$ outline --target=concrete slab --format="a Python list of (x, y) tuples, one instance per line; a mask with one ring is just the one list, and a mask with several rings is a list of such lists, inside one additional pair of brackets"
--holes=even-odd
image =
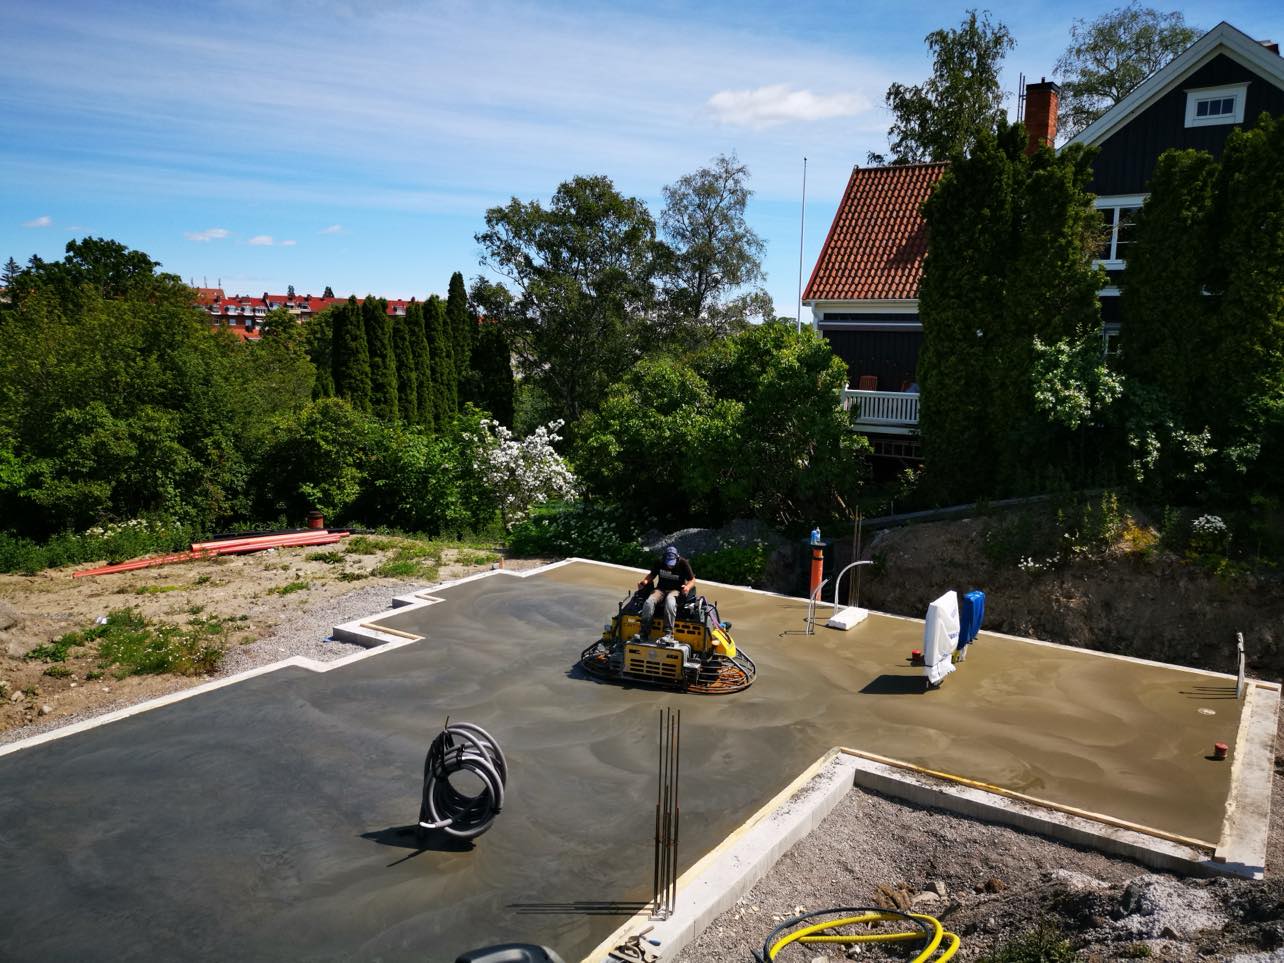
[[(731, 697), (694, 697), (600, 684), (577, 676), (573, 663), (636, 576), (612, 567), (576, 562), (521, 579), (503, 572), (441, 591), (441, 603), (409, 606), (378, 619), (371, 641), (389, 649), (323, 674), (292, 666), (0, 758), (0, 911), (9, 944), (39, 959), (123, 958), (451, 959), (468, 946), (513, 939), (548, 943), (569, 959), (581, 957), (633, 913), (650, 886), (656, 708), (668, 704), (683, 708), (682, 869), (689, 868), (831, 746), (841, 743), (1216, 844), (1231, 770), (1203, 759), (1214, 741), (1234, 741), (1239, 714), (1232, 678), (981, 634), (964, 667), (927, 695), (907, 653), (921, 644), (921, 623), (874, 615), (849, 632), (801, 633), (806, 602), (722, 587), (710, 592), (761, 669), (754, 688)], [(507, 809), (472, 851), (416, 851), (412, 834), (423, 753), (446, 716), (483, 725), (501, 741), (512, 768)]]

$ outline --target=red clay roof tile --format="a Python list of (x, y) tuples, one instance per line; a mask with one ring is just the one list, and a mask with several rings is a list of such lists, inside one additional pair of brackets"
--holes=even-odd
[(923, 260), (927, 246), (926, 226), (920, 208), (948, 166), (942, 163), (854, 169), (803, 296), (805, 301), (887, 299), (916, 299)]

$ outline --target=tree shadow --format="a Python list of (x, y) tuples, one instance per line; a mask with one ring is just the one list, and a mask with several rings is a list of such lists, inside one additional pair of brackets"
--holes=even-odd
[(361, 838), (369, 840), (380, 845), (413, 850), (410, 854), (389, 864), (389, 868), (425, 852), (470, 852), (476, 847), (472, 840), (459, 838), (439, 829), (431, 830), (422, 829), (418, 824), (403, 825), (361, 833)]

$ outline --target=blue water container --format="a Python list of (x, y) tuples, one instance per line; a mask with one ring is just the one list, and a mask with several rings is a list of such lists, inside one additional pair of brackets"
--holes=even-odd
[(985, 602), (985, 592), (978, 590), (968, 591), (962, 598), (960, 606), (960, 647), (972, 643), (979, 633), (984, 614)]

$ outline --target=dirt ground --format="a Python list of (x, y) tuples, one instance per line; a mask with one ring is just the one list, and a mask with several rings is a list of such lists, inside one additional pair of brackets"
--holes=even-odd
[(1160, 551), (1130, 551), (1123, 545), (1101, 557), (1076, 559), (1064, 565), (1036, 571), (992, 563), (983, 552), (987, 532), (1002, 519), (998, 516), (920, 524), (882, 531), (866, 541), (863, 556), (877, 562), (862, 579), (861, 605), (880, 611), (922, 618), (928, 602), (950, 588), (963, 592), (977, 587), (987, 593), (984, 629), (1233, 674), (1237, 667), (1236, 632), (1244, 633), (1249, 674), (1275, 682), (1284, 677), (1284, 578), (1248, 575), (1221, 576)]
[[(427, 543), (432, 551), (416, 559), (413, 572), (395, 568), (396, 576), (374, 573), (410, 550), (423, 553), (424, 543), (373, 536), (361, 542), (352, 537), (332, 546), (288, 548), (78, 579), (71, 576), (80, 566), (46, 571), (34, 576), (0, 575), (0, 734), (19, 735), (15, 729), (45, 729), (208, 681), (212, 677), (299, 653), (322, 659), (345, 655), (349, 647), (321, 642), (333, 623), (317, 624), (328, 610), (343, 611), (342, 600), (351, 595), (379, 595), (363, 611), (377, 611), (398, 588), (454, 579), (504, 563), (500, 551)], [(25, 657), (32, 649), (70, 632), (83, 630), (113, 610), (135, 608), (148, 619), (183, 624), (194, 618), (222, 620), (228, 654), (214, 675), (132, 675), (119, 679), (101, 666), (90, 648), (74, 650), (58, 667)], [(240, 657), (268, 638), (277, 643), (251, 660)], [(529, 560), (509, 567), (541, 564), (543, 560)]]

